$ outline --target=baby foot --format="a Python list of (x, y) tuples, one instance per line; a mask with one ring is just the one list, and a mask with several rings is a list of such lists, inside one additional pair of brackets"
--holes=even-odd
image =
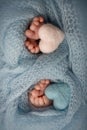
[(38, 45), (39, 41), (38, 42), (39, 38), (39, 37), (38, 33), (39, 29), (44, 23), (44, 18), (40, 16), (41, 17), (35, 17), (32, 22), (28, 30), (26, 30), (25, 35), (25, 36), (29, 39), (25, 41), (25, 45), (30, 52), (33, 53), (39, 53), (40, 52), (39, 43)]
[(26, 37), (34, 40), (38, 40), (39, 38), (38, 32), (40, 27), (44, 24), (44, 18), (40, 16), (39, 17), (35, 17), (32, 22), (28, 30), (25, 31), (25, 33)]
[(29, 40), (25, 41), (25, 47), (32, 53), (36, 53), (36, 54), (40, 52), (40, 49), (38, 45), (38, 41), (33, 40), (31, 39), (27, 39)]
[(29, 94), (29, 100), (34, 106), (39, 107), (45, 107), (51, 105), (52, 101), (48, 99), (44, 93), (44, 92), (46, 88), (50, 83), (50, 80), (42, 80), (36, 84), (34, 88)]

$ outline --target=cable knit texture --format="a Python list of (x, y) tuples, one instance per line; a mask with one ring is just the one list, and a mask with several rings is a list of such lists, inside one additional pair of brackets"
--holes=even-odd
[[(86, 104), (87, 98), (87, 81), (86, 83), (87, 75), (87, 51), (86, 36), (84, 36), (83, 26), (80, 19), (80, 14), (77, 7), (80, 6), (75, 3), (75, 0), (48, 0), (50, 1), (44, 0), (14, 0), (16, 1), (10, 0), (1, 0), (0, 3), (0, 130), (57, 130), (61, 130), (67, 126), (73, 120), (74, 116), (81, 106)], [(66, 111), (57, 111), (52, 108), (48, 108), (42, 111), (33, 111), (26, 113), (21, 112), (18, 106), (19, 99), (21, 95), (29, 89), (32, 85), (36, 83), (41, 79), (47, 79), (51, 79), (54, 83), (61, 81), (66, 83), (70, 86), (71, 92), (71, 96), (69, 105)], [(38, 16), (36, 15), (41, 15), (45, 17), (45, 21), (55, 25), (63, 30), (66, 36), (63, 42), (56, 51), (47, 55), (45, 54), (40, 54), (34, 55), (30, 53), (25, 49), (24, 44), (25, 39), (24, 32), (28, 26), (28, 22), (29, 23), (33, 17)], [(77, 130), (86, 130), (85, 126), (79, 128), (79, 125), (75, 123), (71, 126), (69, 130), (75, 130), (75, 125)], [(79, 122), (83, 122), (83, 115), (79, 118)], [(87, 113), (85, 108), (83, 113)]]

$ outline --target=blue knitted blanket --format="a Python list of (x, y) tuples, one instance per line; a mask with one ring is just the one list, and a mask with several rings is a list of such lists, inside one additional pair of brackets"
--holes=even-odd
[[(87, 116), (87, 108), (81, 109), (81, 105), (82, 106), (86, 106), (87, 96), (87, 81), (86, 83), (87, 75), (87, 53), (86, 48), (87, 50), (86, 37), (85, 32), (83, 28), (83, 23), (82, 19), (83, 14), (78, 10), (82, 3), (72, 0), (48, 0), (50, 1), (44, 0), (14, 0), (16, 1), (10, 0), (1, 0), (0, 3), (0, 130), (59, 130), (86, 130), (86, 123), (85, 123)], [(71, 96), (69, 105), (66, 111), (57, 111), (51, 108), (46, 109), (42, 111), (33, 111), (26, 113), (24, 113), (18, 108), (19, 98), (22, 94), (30, 88), (33, 84), (37, 83), (41, 79), (49, 79), (56, 83), (60, 81), (67, 83), (70, 87), (71, 91)], [(25, 37), (24, 32), (28, 26), (28, 22), (29, 23), (33, 17), (38, 16), (36, 15), (41, 15), (45, 17), (46, 22), (52, 23), (63, 30), (65, 34), (65, 39), (56, 51), (47, 55), (45, 54), (32, 54), (27, 51), (24, 46)], [(76, 119), (76, 113), (80, 115)], [(85, 113), (82, 116), (81, 113)], [(77, 119), (77, 122), (74, 121)], [(77, 124), (80, 122), (80, 125)], [(80, 109), (82, 110), (79, 112)]]

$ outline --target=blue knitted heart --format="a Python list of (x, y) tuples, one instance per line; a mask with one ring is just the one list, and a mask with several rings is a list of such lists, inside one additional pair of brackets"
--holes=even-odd
[(54, 83), (50, 85), (46, 88), (45, 93), (48, 98), (52, 100), (53, 100), (53, 105), (55, 109), (59, 109), (62, 110), (66, 108), (67, 108), (68, 104), (69, 106), (70, 94), (70, 88), (67, 84), (63, 83), (60, 83), (56, 84), (58, 83)]

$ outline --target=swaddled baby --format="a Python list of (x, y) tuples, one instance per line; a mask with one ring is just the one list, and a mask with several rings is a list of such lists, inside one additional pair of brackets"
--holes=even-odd
[[(27, 39), (25, 42), (25, 46), (31, 53), (35, 54), (40, 52), (44, 53), (48, 53), (47, 54), (52, 52), (55, 51), (62, 42), (64, 39), (64, 34), (60, 29), (55, 26), (51, 24), (47, 23), (44, 22), (44, 18), (40, 16), (38, 16), (33, 19), (29, 27), (25, 32)], [(47, 107), (53, 104), (54, 108), (62, 110), (66, 108), (67, 108), (68, 104), (69, 104), (70, 94), (70, 90), (69, 86), (65, 83), (62, 82), (58, 83), (54, 83), (48, 79), (42, 79), (36, 84), (35, 85), (32, 90), (27, 93), (27, 97), (26, 100), (28, 101), (23, 100), (23, 95), (21, 99), (23, 103), (22, 105), (23, 107), (23, 104), (27, 104), (25, 103), (26, 101), (30, 108), (31, 105), (37, 108)]]

